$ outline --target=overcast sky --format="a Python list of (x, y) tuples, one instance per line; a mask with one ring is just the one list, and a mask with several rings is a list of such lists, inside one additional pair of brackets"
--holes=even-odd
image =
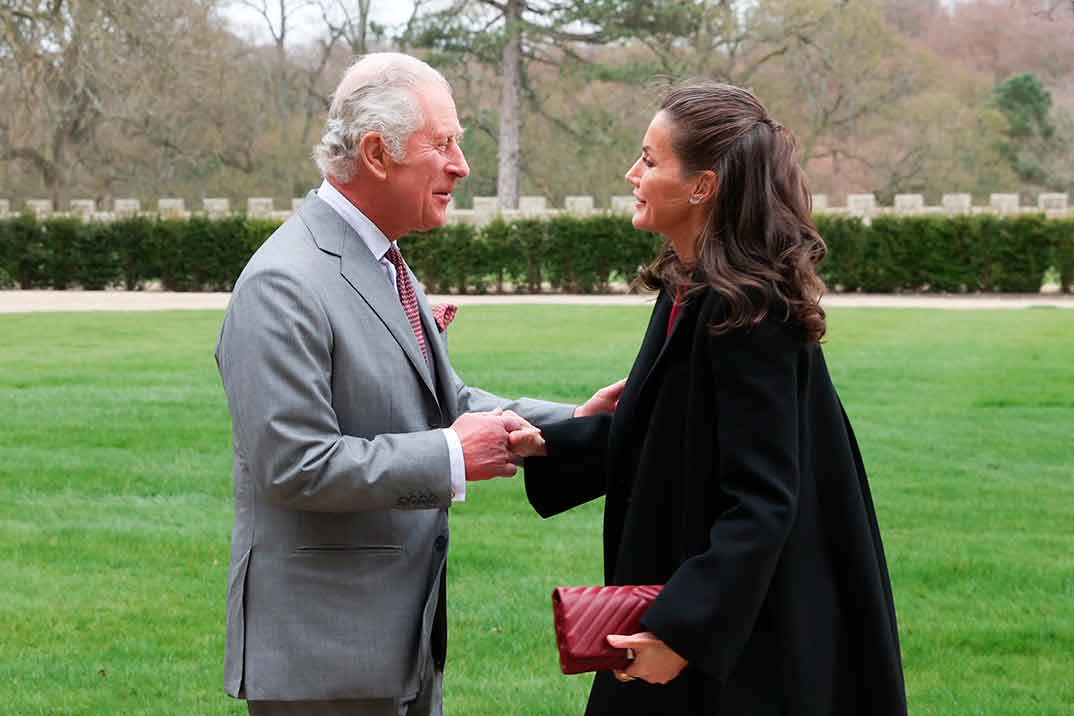
[[(225, 4), (223, 14), (239, 35), (252, 36), (262, 40), (268, 40), (270, 36), (263, 17), (256, 11), (235, 2)], [(372, 0), (370, 12), (372, 20), (393, 29), (404, 24), (409, 18), (413, 8), (412, 0)], [(289, 29), (289, 37), (294, 33), (294, 41), (301, 43), (312, 38), (321, 30), (319, 12), (315, 7), (306, 10), (293, 20), (294, 24)], [(355, 14), (357, 13), (357, 2), (352, 2)], [(273, 15), (273, 21), (278, 25), (278, 15)], [(270, 1), (270, 5), (279, 5)], [(258, 0), (254, 4), (260, 4)]]

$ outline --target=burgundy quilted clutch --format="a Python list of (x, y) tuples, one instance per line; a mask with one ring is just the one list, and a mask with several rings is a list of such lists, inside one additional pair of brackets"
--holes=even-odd
[(662, 590), (662, 586), (606, 586), (602, 587), (559, 587), (554, 590), (552, 596), (555, 628), (561, 668), (563, 674), (575, 674), (594, 671), (624, 670), (629, 664), (627, 650), (610, 647), (605, 638), (609, 634), (631, 635), (643, 631), (639, 622), (649, 606)]

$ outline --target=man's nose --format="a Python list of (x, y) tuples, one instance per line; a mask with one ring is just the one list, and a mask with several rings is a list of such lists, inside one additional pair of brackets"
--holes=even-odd
[(466, 177), (470, 174), (470, 169), (461, 148), (456, 143), (455, 148), (455, 154), (452, 158), (447, 168), (448, 172), (461, 179)]

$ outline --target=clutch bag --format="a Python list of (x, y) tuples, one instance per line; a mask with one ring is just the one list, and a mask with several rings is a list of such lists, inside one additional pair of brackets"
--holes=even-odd
[(552, 593), (554, 622), (561, 669), (564, 674), (575, 674), (593, 671), (624, 670), (631, 660), (628, 650), (611, 647), (604, 638), (610, 634), (630, 635), (642, 631), (640, 622), (646, 610), (662, 590), (662, 586), (606, 586), (602, 587), (558, 587)]

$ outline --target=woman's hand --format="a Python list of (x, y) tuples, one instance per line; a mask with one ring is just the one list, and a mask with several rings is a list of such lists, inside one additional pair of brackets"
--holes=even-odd
[(508, 435), (508, 449), (518, 458), (523, 458), (546, 455), (546, 446), (540, 430), (532, 426), (511, 431)]
[(665, 684), (676, 678), (686, 666), (688, 662), (680, 656), (651, 632), (643, 632), (630, 635), (607, 635), (606, 640), (612, 647), (632, 650), (635, 656), (631, 665), (625, 671), (615, 671), (614, 676), (621, 681), (629, 681), (636, 677), (652, 684)]
[(584, 404), (575, 409), (574, 417), (579, 418), (605, 413), (614, 413), (626, 383), (626, 378), (599, 390)]

